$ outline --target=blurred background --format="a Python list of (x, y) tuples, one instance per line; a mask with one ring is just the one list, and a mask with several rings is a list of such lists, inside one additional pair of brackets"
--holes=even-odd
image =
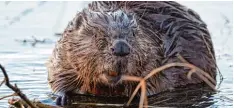
[[(21, 90), (31, 99), (43, 100), (45, 102), (51, 103), (47, 96), (51, 91), (47, 83), (47, 75), (45, 63), (52, 52), (52, 50), (56, 42), (59, 38), (59, 34), (63, 32), (69, 21), (74, 17), (77, 12), (82, 10), (89, 2), (88, 1), (84, 2), (46, 2), (42, 1), (28, 2), (20, 2), (0, 1), (0, 62), (6, 69), (12, 83), (16, 83)], [(178, 2), (196, 11), (207, 24), (213, 40), (218, 66), (224, 78), (221, 85), (217, 87), (220, 92), (212, 96), (214, 103), (211, 107), (232, 107), (233, 93), (233, 27), (233, 1), (226, 2), (224, 1), (207, 1), (205, 2), (201, 1), (197, 2), (183, 1), (184, 2)], [(3, 84), (0, 88), (0, 97), (12, 94), (12, 91)], [(8, 108), (7, 99), (0, 100), (0, 108)], [(3, 76), (0, 71), (0, 81), (3, 80)], [(219, 77), (217, 77), (218, 81)]]

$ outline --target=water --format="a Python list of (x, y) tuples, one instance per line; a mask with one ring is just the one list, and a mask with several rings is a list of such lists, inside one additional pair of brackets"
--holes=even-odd
[[(54, 33), (61, 32), (65, 28), (68, 21), (72, 19), (76, 12), (81, 10), (89, 2), (41, 2), (0, 2), (0, 14), (1, 12), (0, 21), (0, 62), (6, 69), (10, 78), (11, 84), (16, 83), (21, 90), (31, 99), (44, 100), (45, 103), (48, 99), (47, 93), (48, 95), (51, 91), (47, 83), (47, 75), (45, 63), (51, 53), (55, 43), (58, 39), (58, 37), (54, 36)], [(218, 66), (222, 74), (224, 79), (219, 88), (218, 89), (220, 92), (211, 95), (212, 103), (209, 107), (233, 107), (232, 99), (233, 91), (232, 87), (233, 83), (233, 38), (232, 32), (233, 22), (233, 9), (232, 2), (186, 2), (184, 1), (179, 3), (181, 3), (194, 10), (201, 15), (201, 18), (206, 22), (211, 33), (215, 49)], [(0, 97), (14, 93), (4, 85), (0, 86)], [(23, 43), (18, 40), (33, 40), (32, 36), (33, 36), (40, 40), (46, 39), (44, 43), (40, 43), (34, 44), (29, 42)], [(8, 108), (7, 99), (0, 100), (0, 108)], [(0, 80), (3, 80), (3, 76), (0, 72)]]

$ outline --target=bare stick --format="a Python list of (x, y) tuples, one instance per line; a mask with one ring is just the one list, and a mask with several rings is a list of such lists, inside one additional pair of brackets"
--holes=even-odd
[(188, 72), (187, 77), (189, 80), (192, 80), (191, 76), (194, 72), (195, 73), (196, 70), (194, 69), (192, 69)]
[[(14, 98), (16, 99), (12, 98), (14, 99), (9, 99), (8, 102), (10, 105), (14, 106), (14, 108), (25, 108), (24, 106), (28, 106), (26, 102), (25, 104), (25, 101), (19, 98)], [(39, 101), (30, 101), (33, 102), (37, 107), (42, 108), (62, 108), (62, 107), (50, 105), (44, 104)], [(26, 107), (26, 108), (30, 108), (31, 107)]]
[(180, 54), (177, 54), (177, 56), (181, 61), (185, 63), (190, 63), (188, 61), (183, 58)]
[(4, 82), (5, 84), (6, 79), (5, 81), (5, 77), (4, 79), (0, 84), (0, 88)]
[[(140, 81), (143, 83), (141, 87), (141, 95), (140, 99), (139, 108), (143, 108), (143, 105), (146, 104), (145, 97), (146, 97), (146, 85), (145, 81)], [(148, 105), (144, 105), (146, 106)]]
[(130, 104), (137, 92), (140, 87), (141, 87), (141, 95), (139, 104), (139, 108), (143, 108), (143, 104), (144, 106), (148, 106), (147, 98), (146, 93), (146, 84), (144, 79), (139, 77), (131, 76), (126, 76), (128, 75), (124, 76), (123, 75), (122, 80), (125, 80), (136, 81), (140, 82), (137, 87), (138, 89), (135, 89), (130, 98), (128, 102), (127, 101), (127, 106), (131, 105)]
[[(185, 63), (170, 63), (168, 64), (167, 64), (158, 68), (157, 68), (152, 71), (147, 75), (144, 77), (145, 80), (149, 78), (155, 74), (161, 71), (171, 67), (177, 66), (186, 67), (197, 70), (199, 72), (205, 76), (211, 81), (212, 81), (212, 83), (208, 83), (205, 81), (213, 90), (217, 90), (215, 89), (215, 83), (216, 83), (214, 79), (209, 76), (209, 74), (208, 74), (204, 71), (197, 67), (191, 64)], [(213, 82), (214, 84), (212, 84)]]
[[(144, 105), (145, 105), (145, 107), (148, 107), (148, 98), (146, 92), (145, 92), (145, 97), (144, 97)], [(146, 90), (146, 86), (145, 86), (145, 90)], [(146, 84), (145, 84), (146, 85)]]
[[(193, 70), (198, 70), (196, 71), (200, 72), (196, 74), (208, 85), (214, 90), (216, 91), (215, 84), (216, 83), (214, 79), (210, 77), (210, 75), (206, 73), (206, 72), (195, 66), (191, 64), (187, 63), (170, 63), (165, 65), (164, 65), (153, 70), (147, 75), (144, 77), (144, 81), (146, 80), (155, 74), (156, 74), (168, 68), (176, 66), (187, 67), (192, 69), (190, 72), (189, 70), (189, 75), (193, 73), (194, 71), (194, 73), (197, 72)], [(127, 104), (128, 105), (130, 104), (133, 98), (134, 97), (141, 86), (143, 84), (139, 83), (137, 87), (135, 89), (129, 100)], [(207, 78), (203, 77), (206, 76)], [(207, 80), (208, 77), (209, 80)], [(211, 80), (212, 82), (212, 83), (210, 82)], [(200, 75), (201, 73), (202, 75)], [(203, 74), (204, 76), (202, 76)]]
[(30, 100), (26, 97), (27, 96), (23, 94), (18, 87), (16, 87), (10, 84), (8, 76), (3, 66), (0, 64), (0, 67), (3, 73), (5, 78), (5, 82), (6, 86), (7, 86), (11, 89), (22, 99), (32, 108), (39, 108), (37, 107), (29, 101)]
[(10, 97), (15, 96), (19, 96), (15, 93), (13, 93), (13, 94), (1, 97), (0, 100)]
[(206, 84), (210, 86), (214, 91), (217, 91), (214, 84), (213, 84), (206, 78), (202, 75), (198, 73), (194, 72), (205, 82), (206, 82)]
[[(215, 84), (216, 84), (216, 81), (206, 72), (199, 68), (195, 66), (193, 66), (197, 68), (196, 69), (196, 70), (199, 70), (197, 71), (201, 72), (201, 74), (205, 75), (205, 76)], [(187, 60), (186, 60), (179, 54), (177, 54), (177, 56), (182, 62), (190, 64)], [(190, 71), (192, 76), (193, 73), (197, 72), (195, 70), (195, 69), (196, 68), (194, 68), (194, 72), (192, 71)], [(191, 78), (191, 77), (190, 75), (190, 80)], [(188, 74), (190, 74), (189, 72)]]
[[(201, 76), (200, 74), (196, 72), (195, 68), (193, 69), (192, 69), (188, 72), (187, 76), (189, 80), (190, 79), (191, 81), (191, 76), (194, 72), (195, 73), (204, 81), (209, 85), (212, 87), (210, 88), (215, 88), (215, 85), (211, 84), (212, 83), (207, 80), (208, 76), (211, 81), (213, 80), (213, 83), (216, 84), (215, 80), (214, 79), (209, 76), (211, 75), (209, 75), (205, 72), (202, 70), (198, 68), (198, 71), (199, 69), (202, 74)], [(179, 53), (177, 56), (182, 62), (189, 63), (188, 61), (183, 58)], [(207, 78), (206, 78), (202, 75), (205, 75)]]
[(137, 93), (139, 89), (141, 86), (141, 82), (140, 82), (135, 89), (127, 103), (127, 105), (128, 107)]

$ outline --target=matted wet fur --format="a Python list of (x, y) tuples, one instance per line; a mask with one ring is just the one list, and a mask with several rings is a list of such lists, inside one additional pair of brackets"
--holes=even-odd
[[(62, 37), (57, 43), (52, 55), (47, 65), (48, 69), (48, 80), (51, 87), (54, 92), (59, 93), (73, 92), (76, 93), (89, 93), (97, 95), (114, 96), (118, 95), (123, 96), (130, 96), (134, 89), (135, 89), (136, 83), (121, 81), (121, 75), (129, 75), (143, 77), (147, 75), (152, 70), (167, 63), (176, 62), (180, 62), (176, 55), (179, 53), (181, 55), (189, 62), (209, 73), (214, 80), (216, 76), (216, 67), (215, 56), (211, 38), (206, 26), (197, 13), (190, 9), (175, 2), (150, 1), (138, 2), (131, 1), (125, 2), (106, 2), (92, 2), (89, 7), (78, 13), (75, 17), (69, 24), (65, 30)], [(188, 80), (186, 73), (190, 70), (182, 67), (175, 67), (166, 70), (150, 78), (147, 82), (147, 92), (149, 96), (175, 87), (191, 84), (201, 83), (204, 82), (195, 75), (192, 75), (192, 80)], [(116, 40), (124, 41), (130, 47), (130, 53), (125, 56), (116, 56), (111, 49)], [(116, 78), (108, 78), (112, 71)]]

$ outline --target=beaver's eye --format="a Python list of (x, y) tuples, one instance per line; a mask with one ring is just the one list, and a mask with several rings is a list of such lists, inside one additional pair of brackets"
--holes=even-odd
[(97, 38), (97, 35), (95, 33), (94, 38)]
[(107, 45), (108, 43), (106, 39), (105, 38), (101, 38), (97, 40), (96, 44), (99, 50), (104, 50), (104, 49)]
[(131, 33), (133, 34), (133, 37), (135, 37), (135, 32)]

